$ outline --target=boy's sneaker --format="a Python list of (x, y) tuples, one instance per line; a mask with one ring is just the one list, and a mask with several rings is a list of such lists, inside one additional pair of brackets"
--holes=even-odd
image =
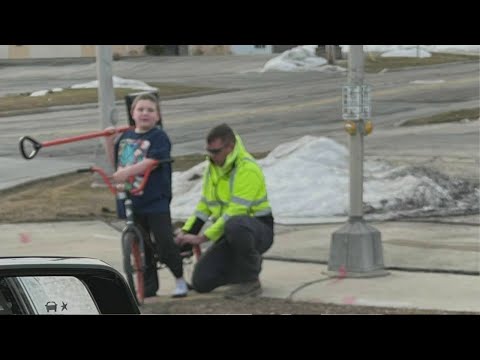
[(253, 281), (236, 284), (231, 286), (225, 293), (224, 297), (228, 299), (232, 299), (237, 300), (244, 298), (250, 297), (254, 297), (258, 296), (262, 293), (262, 289), (260, 281), (258, 280)]
[(188, 293), (188, 287), (186, 281), (182, 278), (178, 279), (176, 279), (176, 287), (172, 295), (173, 298), (177, 298), (186, 297)]

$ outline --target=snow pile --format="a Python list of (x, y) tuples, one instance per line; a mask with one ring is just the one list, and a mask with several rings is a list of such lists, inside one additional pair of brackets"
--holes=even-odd
[(316, 51), (317, 45), (303, 45), (291, 49), (284, 52), (280, 55), (269, 60), (262, 69), (261, 72), (274, 71), (299, 72), (302, 71), (346, 71), (345, 69), (337, 66), (328, 65), (327, 60), (316, 55)]
[[(343, 221), (348, 214), (349, 188), (349, 156), (347, 148), (329, 138), (306, 136), (298, 140), (280, 145), (265, 158), (258, 161), (263, 168), (267, 184), (269, 198), (277, 223), (317, 223), (333, 221)], [(445, 216), (479, 212), (479, 192), (478, 186), (463, 180), (455, 179), (425, 167), (411, 167), (393, 168), (385, 163), (366, 161), (364, 168), (364, 206), (367, 219), (391, 219), (420, 216)], [(173, 186), (172, 217), (176, 219), (185, 219), (191, 215), (201, 196), (202, 176), (207, 165), (206, 161), (185, 172), (174, 172), (173, 177)]]

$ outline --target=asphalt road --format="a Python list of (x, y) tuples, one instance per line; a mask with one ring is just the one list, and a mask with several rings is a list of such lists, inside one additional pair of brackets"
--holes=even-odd
[[(172, 140), (174, 155), (203, 152), (205, 134), (212, 127), (226, 121), (238, 131), (251, 151), (269, 151), (284, 142), (294, 140), (305, 135), (328, 136), (345, 145), (349, 143), (341, 118), (341, 88), (347, 81), (346, 73), (323, 73), (319, 72), (291, 73), (276, 72), (264, 73), (257, 72), (271, 56), (184, 57), (137, 59), (114, 62), (114, 75), (131, 79), (156, 82), (172, 82), (233, 90), (226, 93), (162, 101), (165, 127)], [(479, 89), (480, 67), (478, 63), (455, 63), (393, 71), (376, 74), (366, 74), (366, 81), (372, 85), (372, 117), (375, 127), (374, 134), (365, 140), (365, 152), (367, 156), (396, 158), (409, 157), (426, 161), (437, 158), (465, 159), (472, 164), (471, 177), (478, 175), (479, 159), (479, 122), (447, 124), (423, 127), (405, 128), (395, 126), (403, 120), (454, 110), (479, 106)], [(40, 141), (44, 141), (98, 130), (100, 126), (99, 111), (93, 106), (0, 118), (0, 157), (19, 158), (18, 139), (24, 135), (30, 135)], [(0, 68), (0, 95), (58, 87), (63, 87), (96, 79), (96, 63), (58, 66), (20, 66)], [(101, 152), (97, 139), (43, 149), (38, 157), (75, 161), (94, 162)], [(124, 104), (119, 104), (120, 124), (128, 123)], [(417, 85), (412, 81), (426, 81)]]

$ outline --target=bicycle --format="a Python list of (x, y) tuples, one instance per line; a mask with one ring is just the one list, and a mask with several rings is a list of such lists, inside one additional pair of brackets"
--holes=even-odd
[[(145, 246), (149, 247), (154, 255), (154, 261), (157, 271), (165, 267), (161, 262), (154, 244), (150, 241), (146, 241), (142, 234), (142, 230), (135, 224), (133, 213), (131, 196), (137, 195), (143, 191), (152, 170), (163, 163), (173, 162), (173, 160), (169, 160), (158, 161), (146, 170), (142, 181), (137, 187), (133, 188), (129, 183), (115, 187), (112, 183), (103, 169), (95, 166), (85, 169), (76, 170), (80, 173), (90, 172), (99, 174), (111, 192), (124, 202), (126, 218), (126, 225), (122, 232), (121, 239), (124, 271), (126, 275), (127, 281), (139, 305), (143, 305), (145, 296), (144, 277), (144, 273), (147, 265), (145, 257)], [(191, 251), (185, 251), (181, 253), (183, 264), (193, 268), (195, 259), (198, 260), (201, 255), (201, 250), (199, 246), (193, 246)], [(191, 290), (190, 279), (186, 279)], [(154, 237), (150, 235), (150, 239), (154, 241)], [(191, 270), (189, 274), (191, 277)]]

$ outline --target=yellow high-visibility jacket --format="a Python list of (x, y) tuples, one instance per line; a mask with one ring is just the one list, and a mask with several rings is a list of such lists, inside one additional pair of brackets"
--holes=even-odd
[(196, 207), (195, 213), (186, 222), (182, 230), (187, 232), (191, 230), (197, 218), (205, 223), (210, 218), (215, 222), (203, 233), (207, 238), (214, 242), (221, 238), (224, 233), (224, 227), (227, 220), (233, 216), (245, 215), (256, 217), (271, 215), (272, 211), (268, 200), (265, 180), (262, 169), (244, 147), (240, 137), (236, 134), (236, 142), (234, 150), (227, 157), (225, 163), (221, 168), (209, 160), (209, 164), (203, 176), (203, 184), (202, 197)]

